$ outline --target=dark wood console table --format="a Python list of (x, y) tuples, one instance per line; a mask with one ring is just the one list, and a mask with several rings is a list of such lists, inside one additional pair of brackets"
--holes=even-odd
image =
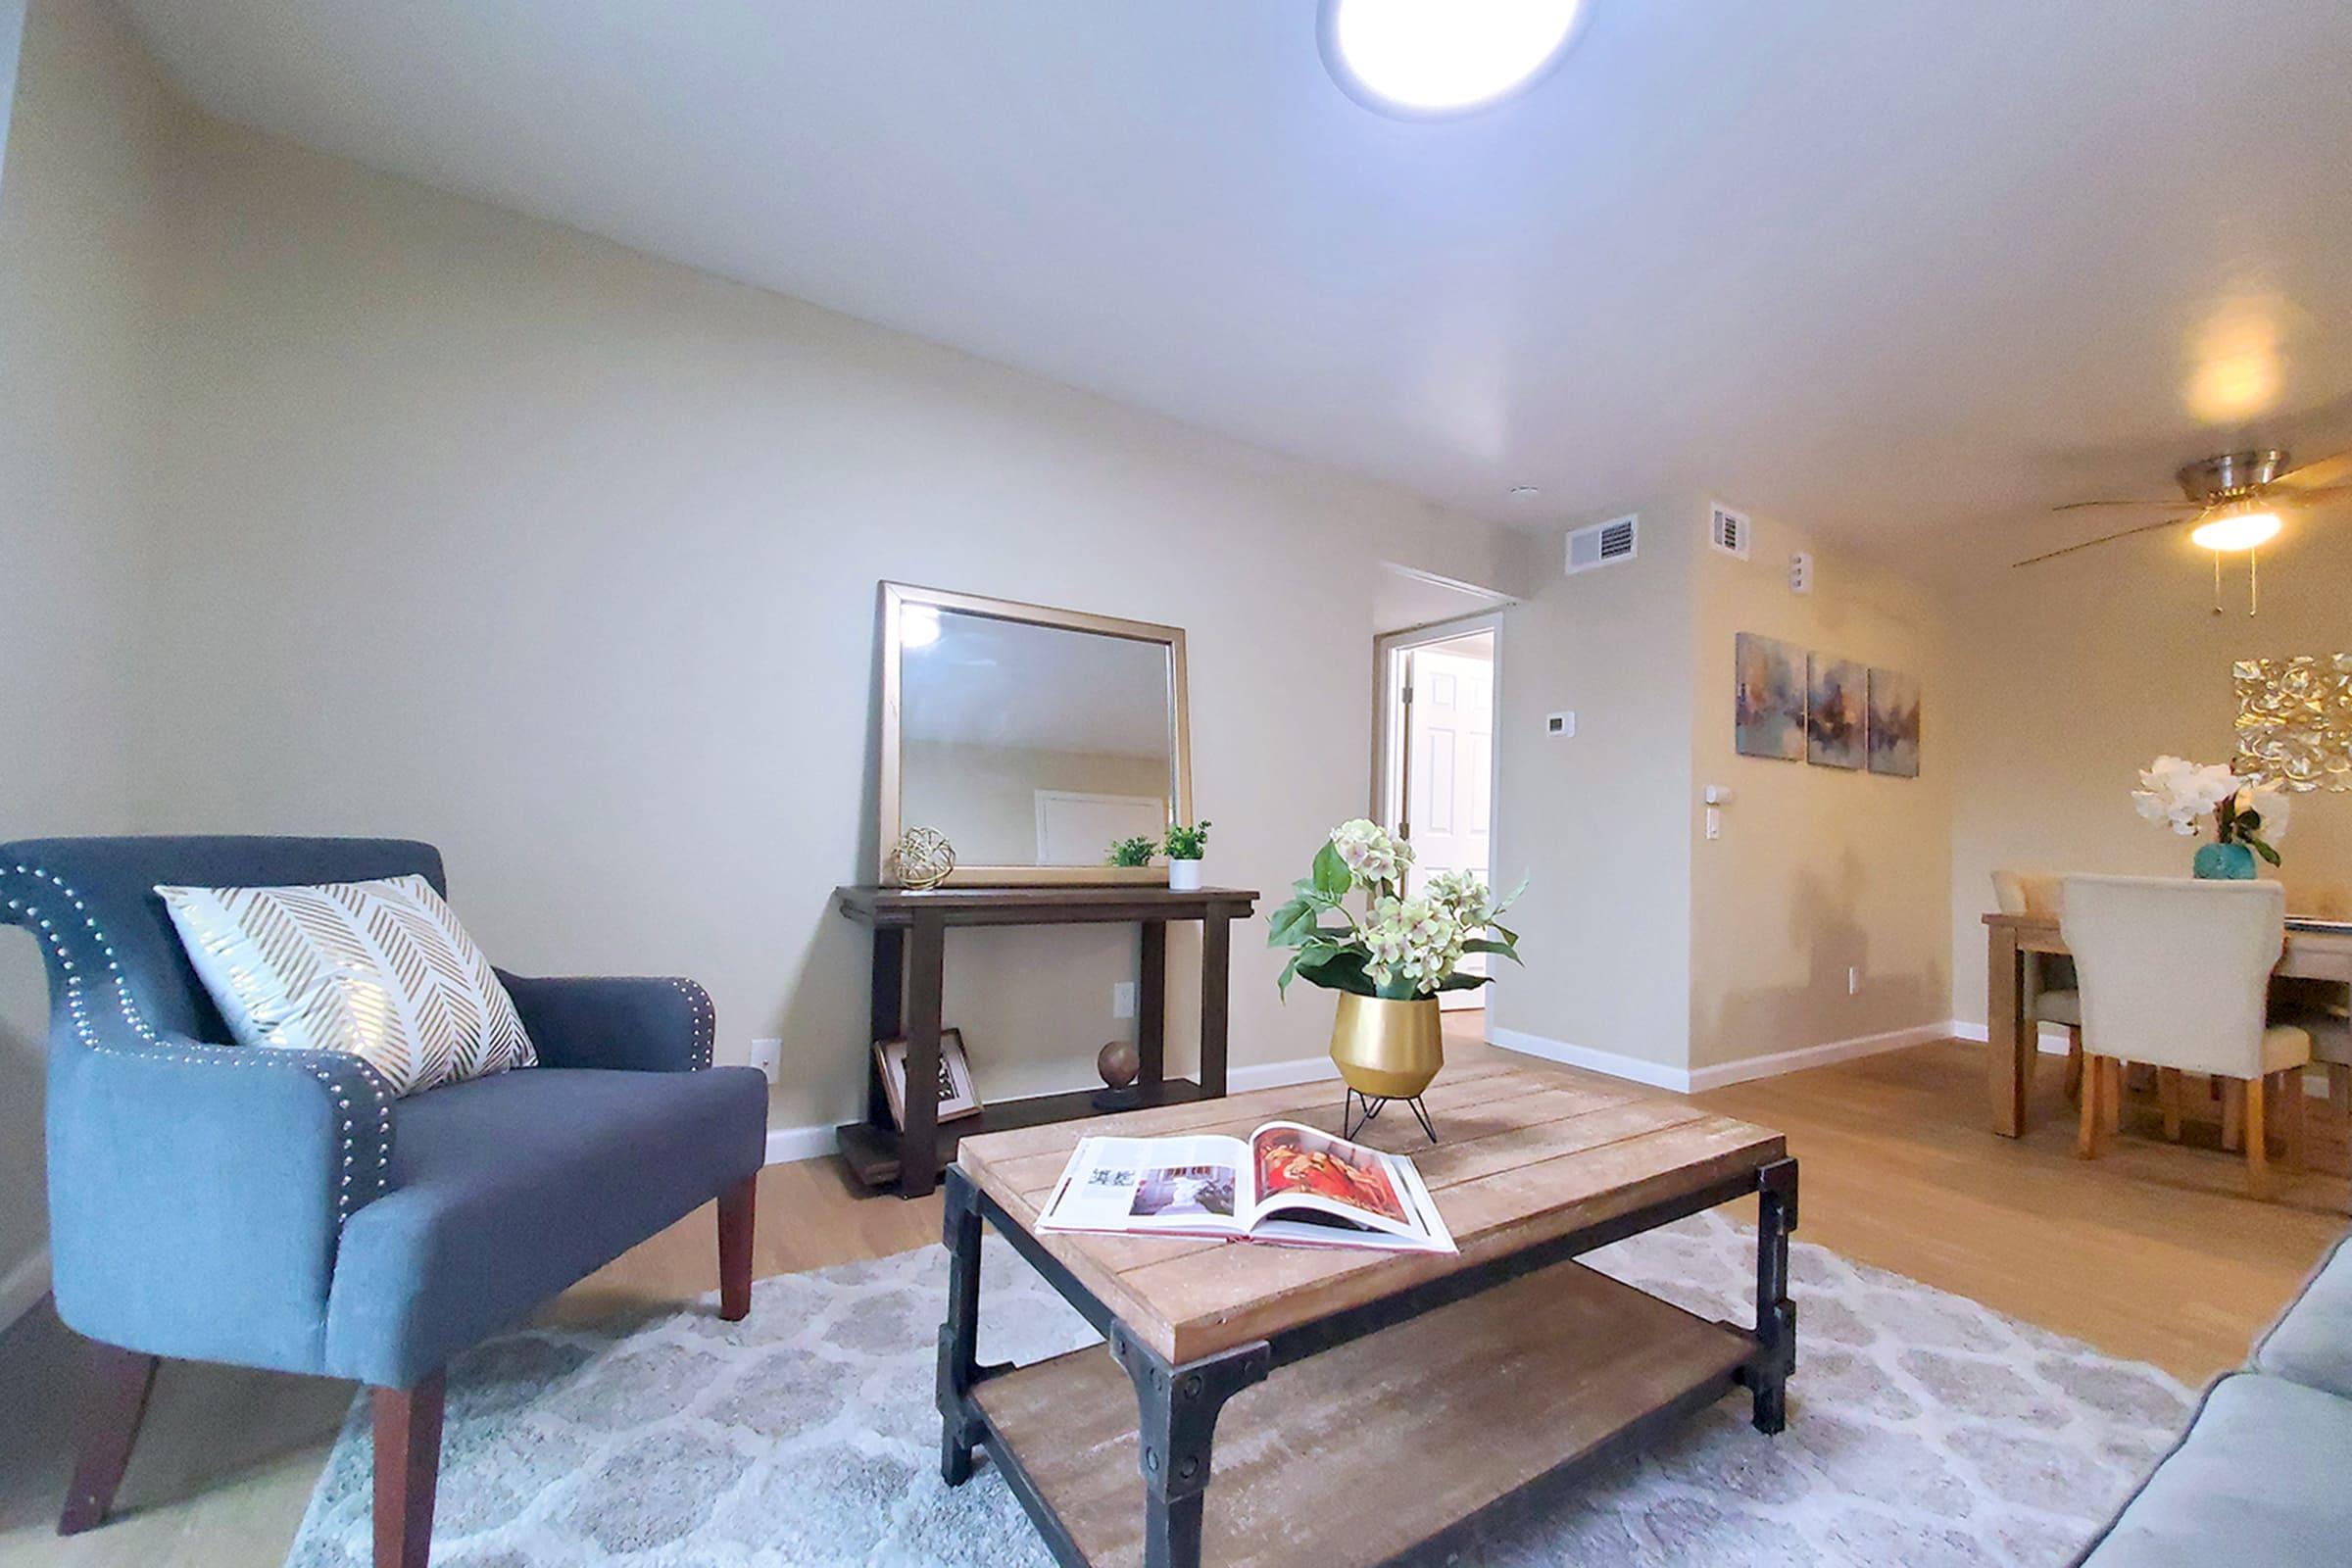
[[(906, 1039), (909, 1089), (937, 1081), (943, 1012), (944, 933), (948, 927), (1134, 922), (1140, 926), (1138, 1031), (1140, 1105), (1152, 1106), (1225, 1096), (1231, 922), (1251, 915), (1257, 892), (1216, 888), (1182, 893), (1148, 883), (1112, 885), (941, 888), (927, 891), (862, 886), (836, 889), (841, 913), (872, 928), (871, 1040)], [(905, 1131), (892, 1125), (878, 1065), (869, 1048), (867, 1118), (837, 1128), (839, 1150), (853, 1173), (870, 1188), (895, 1185), (902, 1198), (932, 1193), (961, 1137), (1094, 1115), (1093, 1089), (989, 1104), (982, 1113), (941, 1126), (932, 1095), (910, 1091)], [(1165, 1077), (1166, 925), (1171, 920), (1202, 922), (1200, 1080)]]

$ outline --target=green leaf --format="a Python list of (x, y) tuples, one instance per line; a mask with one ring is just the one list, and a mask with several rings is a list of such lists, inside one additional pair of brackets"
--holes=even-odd
[(1493, 913), (1498, 914), (1508, 909), (1524, 893), (1532, 880), (1532, 876), (1523, 876), (1521, 882), (1506, 896), (1494, 906)]
[(1396, 973), (1388, 983), (1377, 988), (1375, 995), (1384, 1000), (1400, 1001), (1414, 1000), (1421, 995), (1417, 979)]
[(1366, 956), (1360, 949), (1344, 947), (1332, 951), (1329, 958), (1313, 968), (1301, 967), (1301, 977), (1320, 987), (1369, 997), (1377, 994), (1374, 985), (1364, 970)]
[(1491, 983), (1492, 976), (1456, 972), (1440, 983), (1436, 990), (1442, 992), (1469, 990)]
[(1313, 933), (1318, 924), (1320, 911), (1303, 898), (1295, 898), (1282, 906), (1270, 915), (1268, 945), (1274, 947), (1296, 947)]
[(1313, 858), (1312, 877), (1316, 890), (1329, 899), (1336, 901), (1344, 898), (1351, 886), (1351, 876), (1346, 863), (1333, 844), (1327, 840)]
[(1504, 956), (1517, 963), (1524, 964), (1510, 943), (1486, 940), (1467, 941), (1463, 946), (1464, 953), (1479, 953)]
[(1299, 970), (1301, 955), (1296, 955), (1286, 965), (1278, 978), (1278, 995), (1287, 1002), (1287, 987)]
[(2264, 840), (2248, 836), (2243, 840), (2265, 860), (2275, 868), (2282, 863), (2279, 854)]
[(1519, 938), (1517, 933), (1496, 923), (1490, 922), (1488, 928), (1494, 933), (1495, 938), (1514, 947)]

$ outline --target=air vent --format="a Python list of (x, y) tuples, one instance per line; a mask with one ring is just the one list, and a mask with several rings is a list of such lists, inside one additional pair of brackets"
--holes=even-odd
[(1636, 557), (1638, 544), (1638, 514), (1627, 515), (1573, 531), (1567, 537), (1566, 572), (1575, 574)]
[(1742, 561), (1750, 559), (1751, 521), (1745, 514), (1716, 503), (1711, 508), (1709, 530), (1709, 543), (1716, 551)]

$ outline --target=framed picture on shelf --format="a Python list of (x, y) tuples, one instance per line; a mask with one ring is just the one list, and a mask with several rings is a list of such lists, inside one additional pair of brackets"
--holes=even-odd
[[(983, 1107), (976, 1090), (959, 1029), (948, 1028), (941, 1030), (939, 1070), (937, 1084), (937, 1120), (942, 1123), (978, 1114)], [(907, 1042), (904, 1038), (878, 1042), (874, 1046), (889, 1108), (895, 1125), (903, 1131), (906, 1125)]]

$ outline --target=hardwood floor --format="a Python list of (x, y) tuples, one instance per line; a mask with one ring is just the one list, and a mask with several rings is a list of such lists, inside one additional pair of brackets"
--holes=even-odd
[[(2234, 1363), (2346, 1221), (2344, 1129), (2314, 1103), (2314, 1173), (2283, 1181), (2271, 1203), (2242, 1197), (2243, 1166), (2193, 1114), (2185, 1145), (2159, 1142), (2153, 1097), (2137, 1098), (2104, 1159), (2075, 1159), (2072, 1117), (2054, 1058), (2044, 1058), (2028, 1138), (2006, 1143), (1984, 1128), (1982, 1048), (1952, 1041), (1699, 1095), (1703, 1104), (1782, 1129), (1804, 1165), (1799, 1238), (1962, 1295), (2122, 1355), (2153, 1361), (2194, 1384)], [(139, 1563), (144, 1568), (214, 1568), (278, 1561), (292, 1536), (324, 1454), (351, 1401), (349, 1385), (167, 1363), (112, 1525), (65, 1542), (50, 1535), (67, 1477), (74, 1343), (43, 1305), (0, 1339), (0, 1558), (16, 1568)], [(756, 1271), (764, 1276), (895, 1252), (938, 1241), (940, 1201), (860, 1197), (830, 1158), (769, 1168), (760, 1178)], [(576, 1321), (699, 1295), (717, 1286), (712, 1213), (708, 1208), (604, 1269), (551, 1305), (551, 1316)], [(1448, 1015), (1449, 1052), (1457, 1061), (1487, 1053), (1476, 1013)]]

